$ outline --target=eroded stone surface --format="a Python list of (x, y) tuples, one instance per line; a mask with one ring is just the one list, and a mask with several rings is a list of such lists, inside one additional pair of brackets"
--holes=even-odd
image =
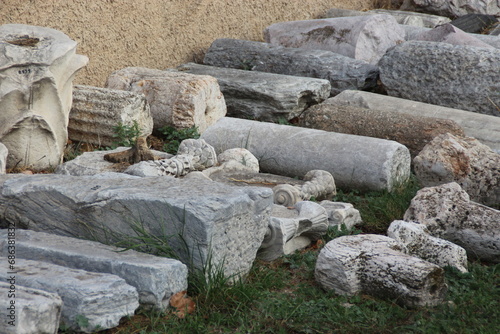
[(476, 139), (468, 137), (458, 137), (451, 134), (444, 134), (437, 137), (425, 146), (418, 156), (413, 160), (415, 174), (423, 186), (433, 186), (453, 182), (457, 182), (468, 194), (473, 201), (487, 205), (496, 206), (500, 206), (500, 155), (481, 143)]
[(417, 11), (445, 16), (454, 18), (460, 16), (470, 13), (488, 14), (500, 16), (500, 3), (496, 0), (421, 0), (405, 0), (401, 8), (403, 10)]
[(432, 236), (442, 238), (463, 247), (470, 259), (479, 259), (497, 264), (500, 260), (500, 211), (471, 201), (467, 193), (456, 182), (446, 184), (422, 189), (417, 192), (404, 216), (404, 221), (415, 221), (425, 225)]
[(320, 202), (320, 205), (324, 207), (327, 210), (329, 226), (333, 226), (341, 230), (343, 224), (349, 230), (362, 223), (360, 213), (352, 204), (348, 203), (338, 202), (334, 202), (326, 200)]
[(438, 27), (422, 33), (416, 37), (416, 40), (426, 41), (441, 42), (456, 45), (467, 45), (472, 46), (490, 48), (494, 47), (476, 38), (471, 34), (466, 33), (460, 29), (449, 23), (438, 26)]
[(0, 174), (5, 174), (6, 172), (6, 165), (7, 161), (8, 151), (7, 147), (0, 142)]

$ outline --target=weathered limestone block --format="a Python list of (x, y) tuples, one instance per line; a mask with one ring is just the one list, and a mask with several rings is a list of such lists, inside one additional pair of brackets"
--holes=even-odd
[(371, 15), (367, 16), (346, 17), (275, 23), (265, 29), (264, 34), (265, 41), (274, 45), (311, 50), (317, 49), (331, 51), (345, 56), (364, 61), (376, 65), (383, 54), (391, 47), (404, 41), (404, 31), (393, 17), (389, 15)]
[(324, 170), (332, 174), (337, 187), (362, 190), (378, 190), (385, 189), (389, 190), (407, 180), (410, 174), (410, 154), (406, 147), (396, 142), (373, 138), (334, 133), (311, 129), (225, 117), (208, 129), (202, 136), (218, 153), (230, 148), (245, 147), (259, 159), (261, 172), (293, 177), (304, 175), (311, 170), (316, 169)]
[(457, 183), (453, 182), (443, 185), (421, 189), (417, 192), (404, 216), (404, 221), (415, 221), (425, 225), (432, 236), (442, 238), (463, 247), (470, 259), (478, 259), (495, 263), (500, 263), (500, 211), (471, 201), (467, 193)]
[(377, 86), (378, 68), (363, 61), (356, 60), (336, 53), (322, 50), (306, 50), (295, 48), (286, 48), (265, 43), (231, 39), (218, 39), (212, 43), (205, 56), (204, 63), (208, 65), (241, 69), (249, 69), (253, 71), (267, 72), (287, 75), (325, 79), (331, 82), (331, 97), (346, 89), (369, 89)]
[[(352, 106), (335, 104), (335, 101), (329, 101), (319, 105), (313, 106), (304, 111), (298, 119), (298, 125), (304, 127), (327, 131), (392, 140), (396, 141), (406, 146), (409, 150), (413, 159), (420, 152), (427, 143), (440, 134), (451, 133), (462, 137), (465, 134), (458, 124), (451, 120), (418, 116), (405, 114), (399, 112), (382, 110), (373, 110)], [(410, 127), (413, 131), (407, 131)]]
[(378, 9), (363, 11), (350, 10), (337, 8), (333, 8), (328, 10), (324, 17), (327, 18), (368, 15), (381, 14), (385, 14), (393, 16), (399, 24), (433, 28), (438, 25), (450, 22), (451, 20), (446, 17), (428, 14), (411, 12), (411, 11), (392, 10)]
[(466, 46), (458, 46), (442, 43), (415, 41), (408, 41), (389, 50), (380, 61), (380, 78), (389, 95), (413, 100), (467, 110), (500, 117), (500, 82), (497, 77), (500, 72), (500, 54), (499, 50)]
[[(54, 173), (59, 174), (76, 176), (93, 175), (102, 173), (115, 172), (123, 172), (130, 164), (122, 164), (109, 162), (104, 159), (105, 154), (124, 152), (130, 149), (129, 147), (119, 147), (115, 149), (107, 151), (101, 151), (85, 152), (74, 159), (66, 162), (58, 166)], [(153, 153), (163, 159), (170, 159), (173, 155), (160, 151), (152, 150)]]
[(489, 14), (499, 16), (500, 14), (500, 3), (496, 0), (420, 0), (405, 0), (401, 8), (403, 10), (422, 12), (450, 17), (452, 18), (464, 15), (470, 13)]
[[(31, 288), (58, 294), (63, 302), (61, 317), (61, 324), (72, 330), (93, 333), (97, 329), (102, 330), (118, 326), (120, 319), (127, 316), (132, 316), (139, 305), (137, 292), (135, 288), (127, 284), (123, 279), (118, 276), (68, 268), (45, 262), (16, 258), (15, 266), (16, 270), (15, 279), (17, 284)], [(10, 278), (7, 257), (0, 257), (1, 264), (0, 279), (5, 282)], [(82, 317), (88, 319), (88, 324), (77, 320)]]
[(172, 126), (178, 128), (190, 128), (196, 126), (200, 133), (226, 114), (226, 107), (224, 99), (216, 79), (212, 77), (194, 75), (187, 73), (171, 72), (138, 67), (129, 67), (114, 72), (107, 78), (106, 88), (125, 90), (144, 94), (149, 104), (154, 123), (153, 127), (156, 130), (165, 126)]
[(381, 110), (425, 117), (432, 117), (453, 120), (463, 128), (465, 135), (476, 138), (484, 144), (500, 153), (500, 118), (493, 116), (480, 114), (463, 110), (455, 109), (429, 104), (367, 92), (350, 90), (345, 90), (338, 95), (325, 101), (325, 103), (348, 105), (375, 110)]
[(292, 209), (279, 205), (274, 205), (271, 215), (270, 223), (263, 242), (257, 254), (258, 257), (266, 261), (272, 261), (284, 255), (292, 253), (299, 249), (307, 247), (311, 242), (319, 239), (322, 235), (326, 233), (328, 226), (328, 219), (326, 210), (318, 204), (313, 202), (302, 201), (295, 204)]
[(465, 249), (455, 244), (440, 238), (432, 237), (425, 225), (412, 222), (398, 220), (392, 222), (387, 231), (387, 235), (403, 244), (406, 248), (408, 254), (422, 259), (435, 264), (441, 267), (452, 266), (462, 272), (467, 272), (467, 257)]
[(245, 276), (250, 269), (266, 232), (273, 200), (271, 189), (251, 187), (233, 187), (207, 180), (185, 180), (168, 177), (151, 177), (143, 178), (114, 174), (94, 176), (35, 175), (12, 178), (0, 175), (0, 222), (16, 224), (19, 228), (89, 239), (106, 243), (115, 242), (127, 236), (136, 236), (136, 228), (139, 223), (154, 236), (167, 238), (172, 250), (183, 263), (202, 269), (211, 258), (212, 269), (222, 266), (226, 275)]
[(7, 147), (0, 142), (0, 174), (5, 174), (6, 172), (6, 166), (8, 154), (8, 150)]
[(328, 223), (330, 227), (337, 227), (340, 231), (343, 224), (349, 230), (362, 223), (360, 213), (352, 204), (348, 203), (338, 202), (334, 202), (326, 200), (319, 202), (319, 204), (326, 209), (328, 216)]
[(338, 294), (350, 296), (359, 293), (365, 293), (380, 298), (392, 300), (401, 305), (408, 307), (433, 306), (442, 303), (447, 289), (444, 277), (444, 270), (438, 266), (418, 258), (404, 254), (404, 246), (397, 241), (385, 236), (368, 234), (368, 235), (345, 236), (334, 239), (326, 244), (319, 254), (316, 265), (315, 276), (318, 283), (327, 290), (333, 290)]
[[(28, 288), (17, 284), (15, 280), (10, 280), (8, 276), (6, 281), (0, 282), (0, 289), (4, 298), (0, 299), (1, 314), (3, 318), (0, 322), (0, 333), (9, 334), (33, 333), (48, 334), (54, 334), (58, 333), (60, 317), (61, 317), (62, 301), (58, 295), (41, 290)], [(13, 291), (15, 298), (7, 298), (12, 293), (9, 291)], [(11, 301), (15, 302), (12, 306)]]
[(465, 45), (488, 48), (494, 48), (494, 47), (474, 37), (473, 34), (469, 34), (449, 23), (439, 26), (428, 31), (424, 31), (415, 38), (415, 40), (425, 41), (440, 42), (456, 45)]
[(292, 76), (261, 72), (240, 70), (189, 63), (176, 68), (180, 71), (198, 75), (210, 75), (217, 79), (226, 102), (228, 116), (276, 122), (283, 118), (289, 120), (297, 116), (305, 109), (310, 106), (321, 102), (330, 96), (331, 86), (328, 80)]
[(48, 28), (17, 24), (7, 24), (0, 27), (0, 140), (9, 150), (7, 167), (27, 167), (40, 170), (56, 167), (62, 162), (63, 153), (68, 137), (67, 128), (72, 99), (72, 82), (76, 73), (87, 64), (89, 58), (75, 53), (77, 43), (61, 32)]
[(68, 127), (69, 139), (79, 141), (101, 146), (112, 146), (116, 141), (114, 127), (120, 124), (131, 127), (136, 122), (140, 131), (140, 136), (148, 136), (152, 133), (153, 127), (153, 119), (150, 112), (150, 108), (144, 95), (137, 93), (120, 90), (78, 85), (74, 87), (73, 96), (73, 103), (71, 109)]
[[(66, 267), (94, 272), (112, 274), (122, 278), (130, 285), (137, 289), (140, 305), (147, 307), (153, 307), (160, 310), (165, 310), (169, 306), (170, 297), (174, 294), (187, 289), (187, 267), (178, 260), (155, 256), (130, 250), (124, 251), (120, 248), (106, 245), (97, 242), (78, 239), (40, 232), (16, 229), (15, 237), (17, 258), (47, 262)], [(0, 256), (7, 257), (7, 230), (0, 230)]]
[(450, 134), (444, 134), (437, 137), (424, 147), (418, 156), (413, 160), (415, 173), (421, 184), (425, 187), (439, 185), (451, 182), (457, 182), (468, 194), (473, 201), (492, 206), (500, 206), (500, 155), (473, 138), (468, 137), (462, 138), (454, 136)]

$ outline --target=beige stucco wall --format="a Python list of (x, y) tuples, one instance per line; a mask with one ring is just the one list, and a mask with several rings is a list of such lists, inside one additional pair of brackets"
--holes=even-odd
[(265, 27), (276, 22), (317, 18), (330, 8), (339, 7), (350, 9), (370, 9), (374, 0), (0, 0), (0, 24), (18, 23), (50, 27), (62, 31), (79, 43), (77, 52), (90, 58), (89, 65), (78, 74), (75, 83), (99, 86), (103, 86), (107, 77), (112, 71), (130, 66), (137, 66), (161, 69), (173, 67), (200, 57), (203, 51), (217, 38), (234, 38), (254, 40), (262, 40), (262, 32)]

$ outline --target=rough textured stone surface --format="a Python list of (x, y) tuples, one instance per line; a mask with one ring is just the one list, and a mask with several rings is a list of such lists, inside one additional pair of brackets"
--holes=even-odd
[(253, 172), (258, 173), (260, 168), (259, 167), (259, 163), (257, 159), (251, 152), (246, 149), (242, 148), (234, 148), (226, 150), (218, 155), (218, 161), (221, 165), (229, 161), (234, 160), (247, 167), (251, 169)]
[(319, 239), (322, 235), (326, 233), (328, 226), (328, 218), (326, 210), (320, 205), (316, 203), (307, 201), (302, 201), (295, 204), (292, 209), (276, 204), (273, 208), (267, 233), (261, 246), (257, 254), (258, 257), (266, 261), (272, 261), (284, 255), (292, 253), (299, 249), (307, 247), (311, 242)]
[(493, 152), (490, 148), (473, 138), (468, 137), (462, 138), (457, 137), (450, 134), (445, 134), (437, 137), (424, 147), (418, 156), (413, 160), (415, 173), (420, 182), (424, 186), (433, 186), (451, 182), (457, 182), (469, 195), (472, 200), (487, 205), (500, 206), (500, 154)]
[[(453, 121), (436, 118), (422, 117), (415, 115), (410, 115), (392, 111), (378, 110), (373, 110), (345, 105), (339, 105), (333, 100), (309, 108), (301, 114), (298, 120), (298, 125), (304, 127), (328, 131), (393, 140), (405, 145), (409, 149), (412, 159), (421, 151), (423, 147), (439, 134), (452, 133), (463, 137), (464, 133), (460, 126)], [(413, 131), (407, 131), (410, 127)]]
[(442, 267), (451, 266), (462, 272), (467, 272), (467, 257), (465, 249), (455, 244), (445, 240), (431, 236), (425, 225), (412, 222), (400, 221), (393, 221), (389, 227), (387, 233), (388, 236), (404, 244), (407, 253)]
[(404, 32), (393, 16), (388, 15), (372, 15), (368, 16), (361, 16), (284, 22), (276, 23), (266, 28), (264, 32), (265, 41), (274, 45), (311, 50), (317, 49), (331, 51), (376, 65), (383, 54), (391, 47), (404, 41)]
[(0, 140), (9, 150), (7, 167), (27, 167), (39, 170), (54, 168), (62, 162), (63, 154), (68, 137), (67, 128), (72, 98), (72, 82), (76, 72), (87, 64), (89, 58), (76, 54), (76, 42), (60, 31), (48, 28), (17, 24), (4, 24), (0, 28)]
[(148, 231), (158, 237), (165, 237), (182, 262), (201, 269), (211, 257), (213, 268), (222, 266), (226, 275), (245, 275), (249, 270), (266, 232), (273, 199), (271, 190), (252, 187), (233, 187), (206, 180), (186, 180), (163, 177), (134, 178), (115, 175), (80, 176), (54, 175), (39, 175), (11, 178), (0, 176), (0, 222), (15, 223), (18, 227), (68, 236), (72, 236), (106, 242), (116, 241), (124, 236), (137, 235), (133, 227), (142, 223)]
[(497, 77), (500, 72), (500, 50), (490, 49), (467, 46), (456, 46), (444, 43), (410, 41), (401, 44), (388, 51), (380, 61), (380, 78), (389, 95), (434, 104), (477, 112), (496, 116), (500, 116), (500, 82)]
[(431, 235), (448, 240), (464, 248), (470, 259), (479, 259), (495, 263), (500, 262), (500, 211), (471, 201), (466, 192), (456, 182), (434, 187), (430, 187), (419, 190), (417, 194), (412, 200), (410, 206), (403, 217), (405, 221), (415, 221), (426, 225)]
[(417, 36), (415, 39), (417, 40), (424, 41), (441, 42), (456, 45), (465, 45), (488, 48), (494, 48), (494, 47), (474, 37), (473, 34), (469, 34), (449, 23), (437, 27), (428, 31), (425, 31)]
[(333, 202), (328, 200), (320, 201), (320, 205), (326, 209), (328, 216), (328, 222), (330, 227), (334, 226), (341, 230), (343, 224), (349, 230), (353, 229), (355, 225), (360, 225), (362, 221), (359, 210), (355, 209), (353, 205), (349, 203), (337, 202)]
[(405, 0), (401, 8), (402, 10), (406, 10), (422, 12), (440, 15), (453, 18), (470, 13), (488, 14), (500, 16), (500, 3), (496, 0), (421, 0)]
[(443, 269), (433, 264), (412, 256), (404, 254), (404, 246), (395, 240), (385, 236), (369, 234), (365, 235), (345, 236), (336, 238), (326, 244), (319, 254), (316, 265), (315, 276), (318, 283), (327, 290), (333, 290), (338, 294), (350, 296), (359, 293), (364, 293), (385, 299), (392, 300), (401, 305), (409, 307), (431, 306), (442, 303), (447, 289), (445, 282)]
[(69, 139), (88, 143), (100, 146), (112, 146), (117, 140), (114, 129), (119, 124), (131, 127), (136, 122), (140, 131), (140, 136), (148, 136), (152, 133), (153, 127), (153, 119), (150, 112), (150, 108), (144, 95), (137, 93), (120, 90), (100, 88), (89, 86), (75, 86), (73, 93), (73, 101), (69, 118), (68, 131)]
[(346, 89), (369, 89), (377, 86), (378, 68), (363, 61), (356, 60), (336, 53), (322, 50), (304, 50), (296, 48), (286, 48), (265, 43), (232, 39), (216, 39), (205, 54), (204, 63), (208, 65), (241, 69), (305, 77), (319, 78), (330, 81), (331, 87), (331, 97)]
[(365, 11), (360, 11), (336, 8), (329, 9), (324, 16), (326, 18), (356, 16), (366, 15), (385, 14), (393, 16), (399, 24), (423, 27), (433, 28), (438, 25), (450, 22), (451, 20), (446, 17), (422, 13), (417, 13), (408, 11), (394, 10), (377, 9)]
[[(54, 334), (58, 333), (60, 317), (61, 317), (62, 301), (58, 295), (41, 290), (29, 288), (16, 284), (15, 280), (10, 280), (8, 276), (5, 282), (0, 282), (0, 288), (4, 297), (0, 300), (0, 304), (2, 320), (0, 323), (0, 332), (6, 334), (25, 334), (29, 333), (46, 334)], [(13, 293), (16, 297), (8, 297)], [(15, 302), (12, 306), (11, 301)]]
[[(177, 260), (155, 256), (130, 250), (124, 251), (120, 248), (106, 245), (96, 242), (72, 238), (35, 231), (17, 229), (15, 238), (16, 244), (16, 257), (31, 260), (47, 262), (66, 267), (116, 275), (122, 278), (130, 285), (136, 288), (139, 295), (139, 302), (146, 307), (153, 307), (160, 310), (165, 310), (169, 306), (170, 297), (176, 293), (187, 289), (187, 267)], [(7, 230), (0, 230), (0, 255), (7, 257)]]
[[(99, 151), (85, 152), (74, 159), (66, 162), (58, 166), (55, 172), (57, 174), (77, 176), (92, 175), (111, 172), (123, 172), (130, 164), (115, 163), (109, 162), (103, 158), (107, 154), (127, 151), (130, 147), (119, 147), (115, 149), (107, 151)], [(152, 152), (156, 155), (165, 159), (171, 158), (172, 155), (164, 152), (152, 150)]]
[[(488, 29), (493, 25), (499, 22), (497, 18), (492, 15), (478, 14), (474, 14), (470, 13), (472, 14), (467, 14), (460, 17), (452, 21), (451, 24), (460, 29), (466, 32), (479, 34), (484, 31)], [(500, 17), (500, 11), (499, 14)]]
[(226, 114), (226, 107), (224, 99), (216, 79), (208, 76), (198, 76), (187, 73), (171, 72), (138, 67), (129, 67), (114, 72), (107, 78), (106, 88), (126, 90), (144, 94), (149, 104), (154, 123), (154, 129), (156, 130), (165, 126), (172, 126), (178, 128), (188, 128), (196, 126), (200, 133)]
[(330, 96), (331, 86), (328, 80), (283, 75), (218, 67), (190, 63), (177, 67), (178, 71), (199, 75), (210, 75), (217, 79), (226, 102), (228, 116), (276, 122), (282, 119), (289, 120), (297, 116), (305, 109), (310, 106), (321, 102)]
[(302, 176), (311, 170), (318, 169), (324, 170), (332, 174), (337, 187), (364, 190), (378, 190), (385, 189), (392, 190), (395, 186), (408, 179), (410, 172), (410, 154), (406, 147), (396, 142), (373, 138), (334, 133), (317, 130), (225, 117), (207, 130), (202, 136), (218, 153), (230, 148), (243, 147), (247, 149), (259, 159), (261, 171), (269, 173), (293, 177)]
[(0, 174), (5, 174), (6, 172), (6, 165), (7, 161), (8, 151), (7, 147), (0, 142)]
[[(49, 263), (16, 258), (15, 267), (16, 271), (15, 278), (17, 284), (31, 288), (38, 289), (58, 294), (63, 302), (61, 317), (61, 325), (67, 326), (72, 330), (92, 333), (98, 328), (102, 330), (118, 326), (121, 317), (132, 316), (139, 305), (137, 290), (129, 285), (121, 278), (117, 276), (67, 268)], [(0, 257), (1, 263), (0, 279), (5, 282), (9, 277), (8, 262), (6, 257)], [(77, 319), (84, 317), (88, 320), (88, 325)]]
[(326, 103), (349, 105), (376, 110), (382, 110), (426, 117), (432, 117), (452, 120), (461, 126), (467, 136), (476, 138), (484, 144), (500, 153), (500, 118), (493, 116), (480, 114), (463, 110), (455, 109), (429, 104), (367, 92), (347, 90), (332, 98), (327, 100)]

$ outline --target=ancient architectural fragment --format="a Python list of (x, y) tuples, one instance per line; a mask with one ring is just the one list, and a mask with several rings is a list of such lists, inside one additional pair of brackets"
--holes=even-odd
[(377, 86), (378, 68), (363, 61), (356, 60), (333, 52), (321, 50), (306, 50), (295, 48), (286, 48), (265, 43), (232, 39), (218, 39), (212, 43), (205, 56), (204, 63), (208, 65), (282, 74), (295, 76), (325, 79), (331, 82), (331, 97), (347, 89), (358, 89), (365, 90)]
[(328, 223), (330, 227), (335, 227), (341, 230), (343, 224), (349, 230), (362, 223), (360, 213), (352, 204), (348, 203), (338, 202), (333, 202), (328, 200), (324, 200), (319, 203), (326, 209), (328, 216)]
[(224, 68), (190, 63), (178, 67), (178, 71), (200, 75), (210, 75), (217, 79), (226, 102), (227, 116), (277, 122), (283, 119), (289, 120), (299, 115), (302, 111), (310, 106), (321, 102), (330, 96), (331, 85), (327, 80), (253, 71), (247, 71), (238, 69)]
[(452, 266), (462, 272), (467, 272), (467, 257), (465, 249), (455, 244), (440, 238), (432, 237), (425, 225), (416, 223), (399, 220), (400, 221), (393, 221), (389, 227), (387, 233), (388, 236), (404, 244), (406, 251), (409, 255), (415, 256), (435, 264), (441, 267)]
[(76, 73), (87, 64), (89, 58), (76, 54), (76, 42), (57, 30), (41, 27), (16, 24), (7, 24), (0, 27), (0, 140), (8, 149), (7, 167), (27, 167), (38, 170), (53, 168), (61, 163), (68, 136), (67, 129), (72, 99), (72, 82)]
[(424, 186), (432, 186), (439, 185), (451, 182), (457, 182), (468, 194), (473, 201), (492, 206), (500, 206), (500, 154), (495, 152), (475, 139), (468, 137), (458, 137), (451, 134), (444, 134), (437, 137), (424, 147), (418, 156), (413, 160), (415, 173), (420, 182)]
[(73, 96), (73, 103), (71, 109), (68, 127), (69, 138), (72, 140), (80, 141), (100, 146), (112, 146), (117, 140), (114, 129), (118, 125), (132, 127), (136, 124), (140, 136), (148, 137), (152, 132), (153, 128), (153, 119), (150, 112), (150, 108), (144, 95), (137, 93), (120, 90), (78, 85), (74, 87)]
[[(336, 104), (334, 100), (329, 101), (309, 108), (301, 114), (298, 120), (298, 125), (309, 128), (335, 132), (393, 140), (405, 145), (410, 151), (411, 156), (414, 157), (421, 151), (423, 147), (439, 134), (451, 133), (461, 136), (465, 134), (458, 124), (451, 120), (427, 117), (421, 117), (417, 115), (410, 115), (394, 111), (378, 110), (372, 110), (353, 106), (341, 105)], [(407, 131), (410, 127), (413, 131)]]
[(397, 97), (492, 115), (500, 117), (500, 82), (497, 77), (500, 72), (500, 52), (495, 49), (491, 49), (443, 43), (416, 41), (408, 41), (389, 50), (380, 60), (380, 78), (389, 95)]
[(410, 174), (410, 154), (406, 147), (396, 142), (374, 138), (342, 134), (311, 129), (225, 117), (208, 129), (201, 137), (214, 147), (217, 153), (230, 148), (244, 147), (254, 154), (259, 160), (262, 172), (294, 177), (299, 177), (314, 169), (325, 170), (333, 176), (337, 187), (362, 190), (377, 190), (386, 189), (390, 191), (396, 186), (406, 181)]
[(369, 234), (365, 235), (345, 236), (336, 238), (326, 244), (319, 254), (316, 265), (315, 276), (318, 283), (327, 290), (334, 290), (337, 294), (351, 296), (359, 293), (363, 293), (394, 301), (399, 304), (409, 307), (432, 306), (443, 302), (447, 289), (444, 276), (444, 270), (436, 265), (413, 256), (404, 254), (404, 246), (397, 241), (385, 236)]
[(404, 31), (393, 17), (389, 15), (371, 15), (369, 16), (362, 16), (283, 22), (273, 24), (265, 29), (264, 33), (265, 41), (274, 45), (311, 50), (317, 49), (330, 51), (375, 65), (388, 48), (404, 41)]
[(410, 206), (404, 216), (404, 221), (415, 221), (425, 225), (432, 236), (443, 238), (465, 248), (470, 259), (479, 259), (490, 262), (496, 263), (500, 262), (500, 211), (471, 201), (467, 193), (457, 183), (453, 182), (443, 185), (421, 189), (412, 200)]
[(224, 99), (216, 79), (208, 76), (200, 76), (187, 73), (173, 72), (137, 67), (130, 67), (113, 72), (108, 78), (106, 84), (106, 88), (125, 90), (144, 94), (150, 106), (155, 130), (167, 126), (172, 126), (176, 128), (187, 128), (196, 127), (200, 133), (226, 114), (226, 107)]

